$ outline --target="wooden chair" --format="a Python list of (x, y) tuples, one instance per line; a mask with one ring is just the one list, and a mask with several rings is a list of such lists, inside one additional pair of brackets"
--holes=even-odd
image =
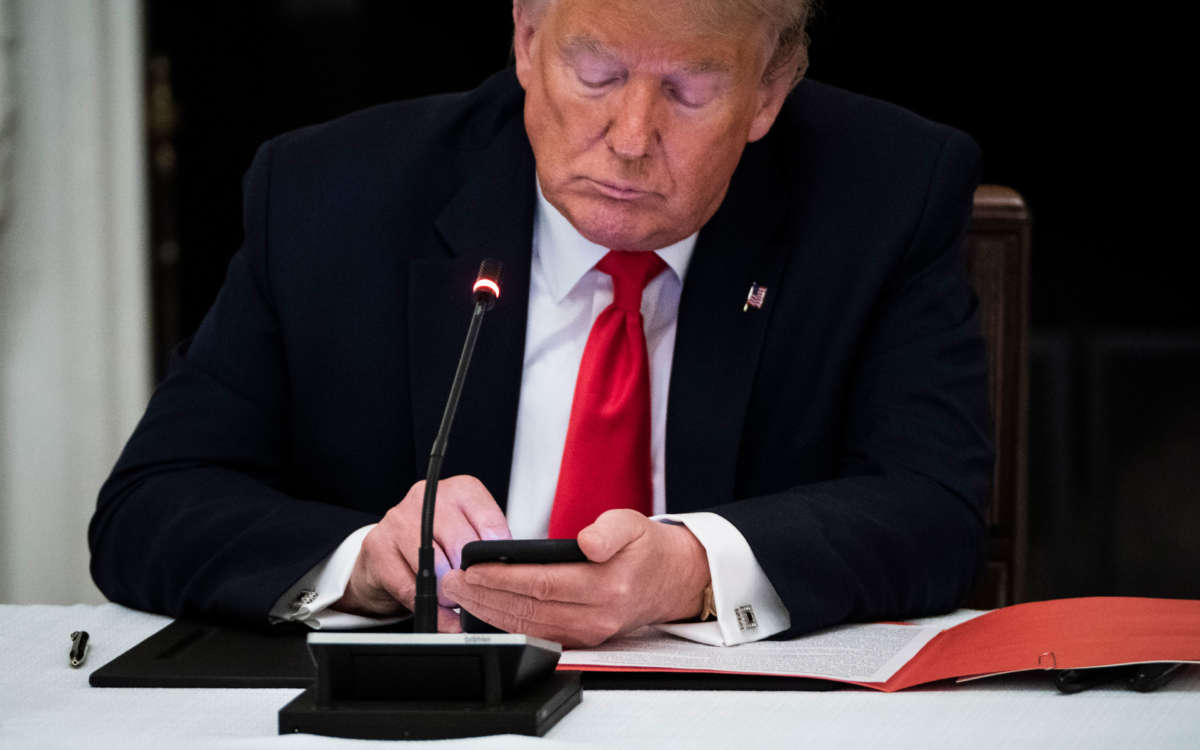
[(1010, 188), (984, 184), (977, 189), (967, 235), (968, 265), (971, 282), (979, 298), (981, 319), (989, 356), (989, 393), (994, 416), (996, 459), (992, 495), (988, 513), (987, 564), (965, 606), (991, 609), (1021, 601), (1027, 557), (1027, 441), (1031, 216), (1021, 196)]

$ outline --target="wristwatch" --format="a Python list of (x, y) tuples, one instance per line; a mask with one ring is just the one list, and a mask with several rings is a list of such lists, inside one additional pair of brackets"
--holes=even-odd
[(699, 622), (717, 618), (717, 613), (715, 606), (713, 587), (711, 581), (704, 590), (702, 607), (698, 618)]

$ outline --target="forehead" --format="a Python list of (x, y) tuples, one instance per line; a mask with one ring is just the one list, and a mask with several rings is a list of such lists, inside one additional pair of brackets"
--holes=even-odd
[(766, 36), (762, 24), (732, 12), (719, 12), (715, 15), (698, 13), (695, 0), (558, 0), (551, 3), (543, 20), (543, 30), (561, 53), (574, 56), (583, 54), (617, 58), (628, 64), (666, 64), (696, 72), (749, 72), (766, 60)]

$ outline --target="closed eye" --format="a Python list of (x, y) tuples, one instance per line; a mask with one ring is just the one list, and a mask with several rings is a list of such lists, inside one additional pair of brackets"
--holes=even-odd
[(684, 106), (690, 108), (697, 108), (703, 105), (703, 103), (695, 100), (688, 96), (686, 92), (671, 84), (666, 84), (664, 87), (665, 91), (670, 98)]
[(689, 109), (698, 109), (704, 107), (715, 99), (725, 85), (727, 77), (722, 74), (703, 73), (679, 77), (673, 77), (666, 79), (663, 83), (663, 90), (668, 97)]
[(580, 83), (590, 89), (601, 89), (620, 81), (622, 77), (618, 75), (586, 75), (582, 73), (577, 73), (577, 77)]
[(628, 70), (613, 53), (595, 40), (585, 37), (572, 37), (565, 42), (561, 48), (562, 58), (566, 65), (573, 73), (578, 82), (587, 89), (598, 90), (620, 82), (626, 77)]

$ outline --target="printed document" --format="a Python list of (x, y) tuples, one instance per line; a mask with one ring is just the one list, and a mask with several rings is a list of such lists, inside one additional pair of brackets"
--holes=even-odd
[(591, 649), (565, 650), (560, 660), (560, 668), (575, 669), (599, 668), (609, 670), (639, 669), (670, 670), (822, 678), (848, 682), (886, 682), (942, 630), (938, 627), (874, 623), (839, 626), (788, 641), (759, 641), (726, 648), (715, 647), (681, 639), (647, 628)]

